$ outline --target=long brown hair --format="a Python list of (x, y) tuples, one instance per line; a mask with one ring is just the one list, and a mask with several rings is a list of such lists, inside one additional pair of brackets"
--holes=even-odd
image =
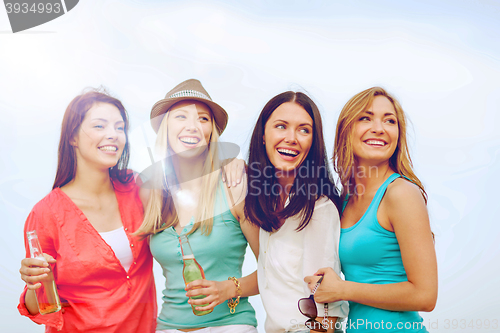
[(343, 196), (350, 193), (349, 184), (353, 184), (354, 166), (354, 156), (352, 140), (353, 126), (355, 121), (359, 116), (363, 112), (369, 108), (376, 96), (384, 96), (392, 103), (396, 112), (396, 117), (398, 122), (399, 134), (397, 147), (394, 153), (389, 160), (389, 164), (391, 169), (410, 180), (419, 187), (426, 203), (427, 201), (427, 195), (423, 185), (414, 172), (412, 162), (409, 153), (406, 136), (406, 116), (400, 104), (395, 98), (380, 87), (372, 87), (357, 94), (348, 101), (343, 108), (339, 116), (336, 131), (333, 158), (334, 169), (338, 174), (343, 188), (342, 192)]
[(74, 179), (77, 167), (76, 154), (74, 148), (70, 143), (78, 131), (88, 110), (98, 103), (106, 103), (116, 106), (120, 112), (124, 122), (124, 130), (126, 138), (125, 146), (121, 156), (117, 164), (109, 169), (110, 177), (124, 183), (129, 182), (133, 175), (127, 172), (130, 148), (129, 149), (128, 135), (129, 121), (127, 113), (124, 107), (120, 101), (112, 96), (103, 88), (96, 89), (91, 88), (85, 90), (82, 94), (75, 97), (70, 103), (66, 109), (61, 128), (61, 133), (58, 151), (58, 162), (56, 175), (53, 188), (62, 187)]
[[(276, 96), (267, 102), (260, 114), (254, 129), (250, 142), (247, 183), (248, 193), (245, 199), (245, 214), (252, 223), (269, 232), (279, 229), (281, 220), (297, 215), (302, 219), (296, 231), (302, 231), (311, 220), (316, 202), (322, 195), (328, 196), (339, 209), (340, 207), (340, 199), (337, 191), (333, 183), (328, 163), (323, 136), (323, 130), (321, 116), (317, 106), (311, 98), (305, 94), (300, 92), (287, 91)], [(307, 156), (297, 170), (290, 196), (290, 203), (284, 208), (280, 210), (275, 209), (280, 201), (280, 196), (267, 193), (261, 189), (272, 188), (278, 181), (274, 173), (274, 166), (270, 161), (263, 143), (263, 138), (265, 134), (265, 126), (274, 111), (281, 105), (288, 102), (302, 106), (313, 120), (313, 138), (311, 147)], [(273, 170), (268, 174), (265, 170)], [(299, 189), (309, 189), (304, 191)], [(311, 191), (314, 187), (315, 191)]]

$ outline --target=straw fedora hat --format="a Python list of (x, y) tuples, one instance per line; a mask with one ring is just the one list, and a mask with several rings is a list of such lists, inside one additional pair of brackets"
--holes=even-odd
[(152, 126), (156, 133), (158, 132), (162, 119), (171, 106), (176, 103), (185, 100), (191, 100), (203, 102), (205, 104), (211, 109), (219, 135), (223, 132), (227, 124), (228, 116), (224, 109), (213, 101), (207, 92), (203, 87), (200, 81), (195, 79), (189, 79), (179, 84), (166, 94), (165, 98), (155, 103), (152, 109), (150, 117)]

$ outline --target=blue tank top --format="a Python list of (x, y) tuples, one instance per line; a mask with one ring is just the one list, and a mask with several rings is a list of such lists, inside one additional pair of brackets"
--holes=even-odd
[[(380, 186), (368, 208), (359, 221), (352, 226), (341, 230), (339, 249), (339, 255), (344, 275), (346, 280), (360, 283), (379, 284), (397, 283), (407, 281), (407, 276), (403, 264), (399, 245), (395, 233), (384, 229), (378, 222), (377, 213), (379, 205), (386, 191), (388, 185), (401, 176), (395, 172)], [(350, 309), (346, 332), (416, 332), (421, 333), (427, 331), (423, 324), (423, 318), (415, 311), (389, 311), (353, 302), (349, 302)], [(347, 203), (347, 199), (343, 206), (342, 213)]]
[[(173, 226), (151, 237), (150, 248), (154, 258), (161, 264), (166, 281), (162, 299), (163, 303), (157, 322), (157, 330), (196, 328), (239, 324), (257, 326), (254, 309), (248, 301), (248, 297), (241, 297), (240, 302), (236, 308), (234, 314), (230, 314), (227, 301), (216, 306), (211, 313), (201, 316), (194, 315), (186, 297), (185, 285), (182, 272), (183, 268), (183, 262), (180, 248), (179, 237)], [(196, 259), (203, 269), (207, 280), (223, 281), (233, 276), (239, 279), (242, 275), (242, 266), (247, 245), (247, 241), (241, 230), (239, 222), (231, 213), (222, 185), (220, 185), (217, 190), (214, 208), (213, 230), (209, 235), (203, 235), (200, 228), (187, 236)], [(194, 219), (187, 225), (180, 234), (186, 234), (192, 229)]]

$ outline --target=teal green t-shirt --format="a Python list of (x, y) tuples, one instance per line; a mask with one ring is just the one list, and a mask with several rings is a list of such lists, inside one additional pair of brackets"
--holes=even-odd
[[(377, 214), (379, 205), (386, 191), (388, 185), (401, 176), (395, 172), (379, 188), (365, 213), (358, 222), (349, 228), (341, 229), (339, 248), (339, 255), (344, 275), (346, 280), (360, 283), (379, 284), (387, 284), (408, 281), (403, 264), (399, 245), (395, 233), (385, 229), (378, 223)], [(415, 311), (389, 311), (349, 301), (349, 314), (346, 329), (346, 333), (373, 332), (405, 332), (422, 333), (427, 331), (423, 324), (423, 318)]]
[[(183, 264), (179, 240), (179, 236), (173, 227), (171, 227), (151, 237), (150, 247), (153, 255), (163, 268), (163, 274), (166, 280), (161, 311), (157, 320), (157, 330), (208, 327), (228, 325), (248, 325), (257, 326), (254, 309), (248, 301), (248, 297), (242, 297), (233, 315), (230, 313), (227, 301), (215, 307), (211, 313), (201, 316), (194, 315), (186, 297), (185, 285), (182, 274)], [(194, 256), (203, 269), (207, 280), (223, 281), (233, 276), (239, 279), (242, 275), (242, 266), (247, 245), (247, 241), (241, 230), (239, 222), (231, 213), (221, 184), (217, 189), (214, 211), (213, 228), (210, 235), (202, 235), (200, 227), (188, 237)], [(184, 229), (181, 234), (186, 234), (192, 229), (193, 220)]]

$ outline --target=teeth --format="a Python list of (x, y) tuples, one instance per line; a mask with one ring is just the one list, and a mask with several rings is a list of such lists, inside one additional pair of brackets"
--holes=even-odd
[(376, 140), (369, 140), (365, 142), (368, 144), (373, 145), (377, 145), (384, 146), (385, 144), (385, 142)]
[(117, 147), (113, 146), (102, 146), (104, 147), (99, 147), (100, 150), (105, 151), (110, 151), (114, 152), (117, 151)]
[(191, 144), (195, 144), (199, 142), (200, 140), (200, 139), (193, 137), (182, 137), (184, 138), (180, 138), (180, 142), (181, 141), (185, 143)]
[(278, 152), (287, 154), (295, 156), (298, 155), (298, 152), (294, 151), (295, 150), (283, 149), (278, 149)]

